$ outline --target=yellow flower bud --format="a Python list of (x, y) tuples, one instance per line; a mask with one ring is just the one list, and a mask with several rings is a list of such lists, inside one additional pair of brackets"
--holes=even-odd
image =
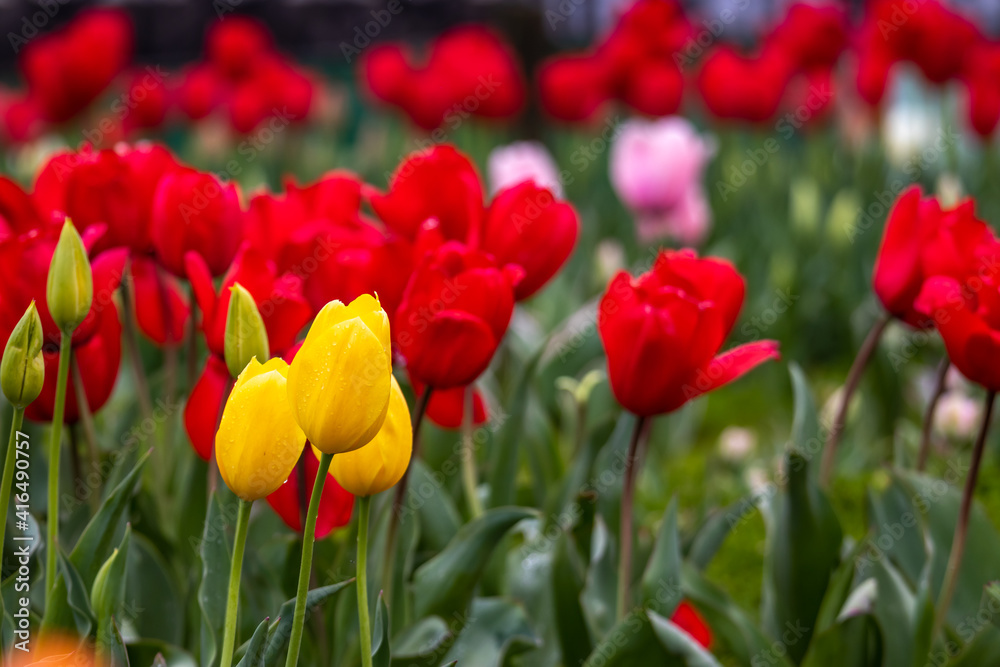
[(330, 471), (342, 487), (356, 496), (371, 496), (391, 488), (401, 479), (408, 466), (412, 451), (412, 431), (410, 413), (404, 396), (396, 380), (393, 376), (391, 382), (392, 388), (387, 415), (381, 429), (372, 441), (357, 450), (333, 456)]
[(288, 396), (296, 420), (314, 446), (322, 452), (329, 454), (339, 454), (357, 449), (371, 441), (382, 426), (389, 404), (391, 368), (389, 322), (376, 297), (364, 294), (348, 305), (332, 300), (318, 314), (302, 346), (293, 360), (288, 376)]
[(289, 366), (282, 360), (275, 358), (262, 365), (254, 357), (237, 379), (225, 407), (215, 442), (215, 452), (221, 476), (228, 487), (243, 500), (252, 501), (265, 497), (274, 491), (288, 478), (301, 454), (305, 441), (305, 435), (295, 422), (287, 398), (286, 380)]
[(232, 377), (238, 377), (253, 358), (266, 360), (270, 357), (268, 337), (266, 329), (253, 297), (241, 284), (235, 283), (231, 288), (231, 295), (227, 315), (224, 344), (224, 354), (226, 363)]
[(44, 360), (42, 352), (43, 341), (42, 324), (33, 300), (8, 339), (0, 365), (0, 386), (8, 401), (17, 408), (24, 408), (38, 397), (42, 389), (44, 381)]
[(86, 249), (80, 236), (68, 217), (64, 224), (50, 264), (47, 280), (46, 301), (53, 320), (62, 332), (70, 333), (82, 323), (89, 311), (93, 300), (93, 279)]

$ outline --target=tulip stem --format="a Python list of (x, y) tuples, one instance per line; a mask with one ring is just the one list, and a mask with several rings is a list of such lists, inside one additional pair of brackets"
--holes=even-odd
[(402, 506), (405, 499), (408, 479), (413, 463), (419, 455), (421, 425), (427, 409), (432, 393), (432, 388), (428, 386), (417, 400), (411, 417), (412, 421), (412, 445), (411, 456), (407, 469), (395, 488), (391, 510), (390, 520), (388, 524), (381, 580), (382, 588), (387, 605), (391, 606), (395, 553), (395, 542), (398, 525), (401, 519)]
[(286, 667), (296, 667), (298, 660), (302, 638), (312, 560), (318, 509), (332, 459), (332, 454), (323, 453), (319, 460), (319, 465), (310, 500), (303, 532), (302, 551), (293, 620), (286, 663)]
[(482, 504), (478, 495), (477, 484), (477, 477), (473, 431), (474, 390), (471, 384), (465, 390), (463, 400), (462, 435), (462, 480), (470, 514), (470, 518), (474, 519), (480, 516), (483, 512)]
[(890, 314), (883, 314), (875, 323), (865, 339), (854, 360), (849, 371), (842, 393), (841, 400), (827, 436), (822, 458), (820, 472), (820, 482), (822, 487), (828, 488), (833, 472), (836, 451), (846, 420), (847, 414), (851, 399), (860, 382), (862, 375), (879, 343), (881, 337), (892, 318)]
[(359, 619), (362, 667), (372, 667), (372, 643), (367, 588), (367, 555), (370, 506), (370, 496), (361, 496), (357, 498), (358, 518), (356, 587)]
[(136, 322), (132, 299), (132, 277), (131, 270), (127, 266), (125, 275), (120, 285), (123, 312), (122, 317), (126, 350), (133, 373), (137, 397), (141, 413), (144, 419), (151, 419), (153, 412), (152, 401), (148, 379), (146, 375), (143, 363), (136, 330)]
[(922, 473), (925, 469), (931, 447), (933, 422), (938, 402), (945, 390), (947, 374), (950, 367), (950, 360), (946, 355), (939, 365), (934, 387), (932, 391), (923, 421), (920, 447), (916, 467), (917, 471)]
[(932, 638), (936, 636), (945, 623), (955, 590), (965, 547), (969, 521), (975, 489), (987, 435), (991, 421), (996, 392), (991, 390), (987, 393), (981, 427), (975, 443), (961, 501), (959, 516), (955, 529), (950, 553), (935, 616), (935, 623)]
[(61, 332), (59, 360), (54, 410), (51, 428), (49, 454), (48, 494), (45, 585), (46, 589), (46, 610), (48, 610), (52, 592), (55, 586), (58, 545), (58, 514), (61, 441), (70, 364), (72, 353), (72, 332)]
[[(11, 428), (3, 471), (2, 483), (0, 483), (0, 567), (3, 563), (3, 551), (5, 535), (6, 521), (8, 513), (15, 463), (15, 458), (17, 439), (17, 435), (23, 423), (24, 408), (14, 407)], [(4, 602), (0, 595), (0, 619), (4, 614)]]
[(240, 498), (228, 590), (224, 635), (220, 667), (231, 667), (235, 648), (240, 582), (250, 513), (252, 502)]
[(650, 422), (646, 417), (638, 416), (636, 422), (625, 462), (621, 502), (620, 537), (620, 554), (619, 567), (617, 617), (619, 621), (624, 620), (628, 608), (630, 597), (632, 548), (632, 517), (634, 490), (634, 471), (636, 459), (647, 432), (647, 427)]

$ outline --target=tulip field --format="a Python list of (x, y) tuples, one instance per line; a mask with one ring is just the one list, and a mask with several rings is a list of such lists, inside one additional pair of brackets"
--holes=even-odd
[(280, 18), (263, 3), (218, 0), (201, 21), (175, 16), (199, 41), (198, 55), (164, 49), (168, 29), (132, 3), (42, 3), (0, 8), (12, 52), (0, 83), (0, 425), (8, 435), (0, 491), (0, 664), (120, 667), (721, 667), (987, 667), (1000, 665), (1000, 429), (992, 419), (1000, 380), (1000, 17), (990, 2), (793, 0), (789, 2), (642, 0), (472, 4), (438, 2), (282, 3)]

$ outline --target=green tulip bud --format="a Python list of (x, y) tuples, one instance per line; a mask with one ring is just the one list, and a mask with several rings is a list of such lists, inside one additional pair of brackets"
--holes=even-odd
[(44, 361), (42, 351), (43, 341), (42, 324), (33, 300), (13, 331), (7, 342), (0, 365), (0, 386), (8, 401), (17, 408), (24, 408), (37, 398), (42, 389), (44, 380)]
[(73, 332), (84, 320), (91, 307), (93, 296), (93, 281), (86, 249), (79, 234), (68, 217), (63, 226), (50, 266), (48, 274), (46, 297), (48, 308), (54, 322), (65, 335)]
[(232, 286), (226, 324), (224, 347), (225, 360), (230, 373), (234, 378), (239, 376), (255, 356), (259, 363), (266, 363), (270, 356), (268, 339), (266, 329), (253, 297), (244, 287), (237, 283)]
[(118, 614), (123, 605), (126, 580), (126, 564), (131, 532), (131, 526), (127, 525), (121, 542), (100, 568), (91, 587), (91, 604), (99, 626), (106, 627), (112, 616)]

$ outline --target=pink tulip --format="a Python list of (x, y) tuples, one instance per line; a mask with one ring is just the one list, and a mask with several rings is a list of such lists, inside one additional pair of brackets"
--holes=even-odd
[(494, 193), (530, 180), (540, 187), (549, 189), (559, 198), (563, 198), (562, 183), (558, 168), (553, 158), (543, 144), (532, 141), (521, 141), (495, 148), (489, 155), (487, 169), (491, 191)]
[(632, 119), (622, 124), (610, 154), (610, 180), (620, 198), (637, 218), (637, 233), (641, 241), (650, 242), (670, 236), (685, 245), (696, 245), (704, 239), (710, 229), (711, 213), (702, 180), (705, 166), (716, 150), (711, 138), (700, 135), (688, 121), (678, 116), (651, 121)]

